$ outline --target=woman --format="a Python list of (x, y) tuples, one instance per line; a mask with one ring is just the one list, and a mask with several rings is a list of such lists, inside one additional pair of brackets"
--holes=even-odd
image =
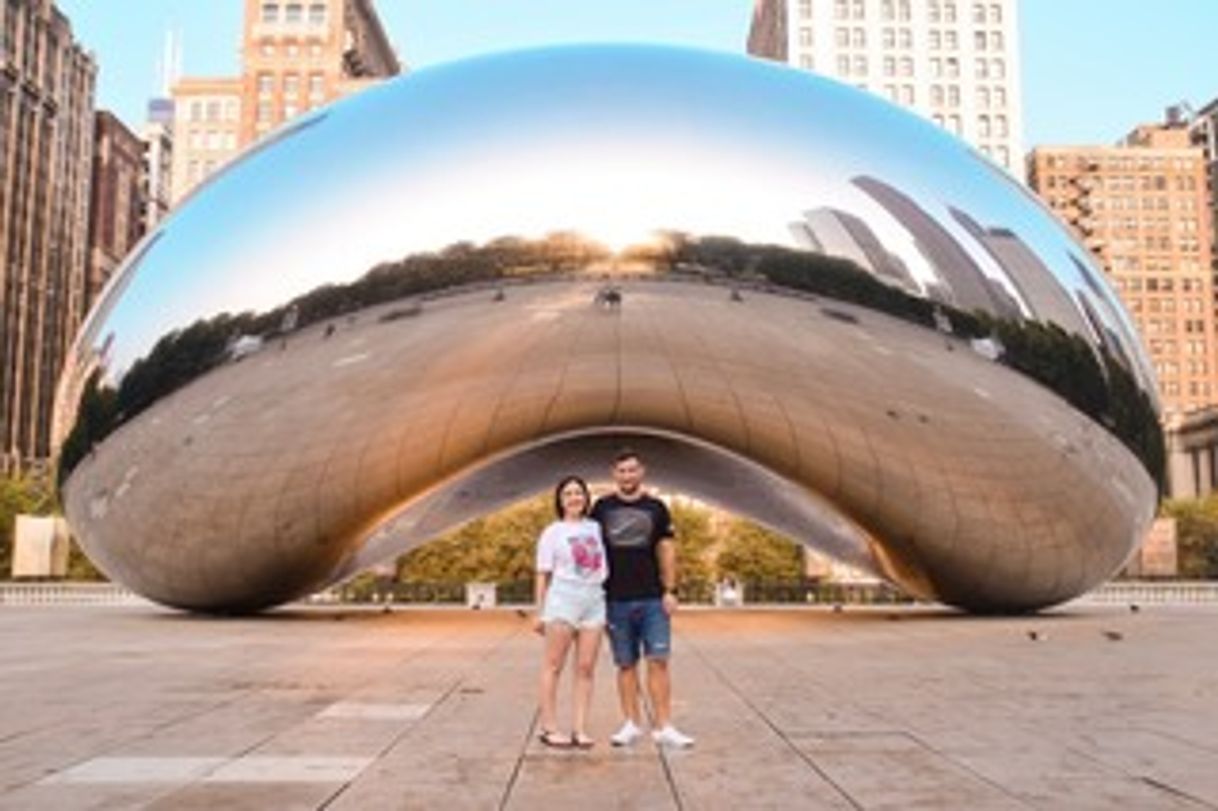
[[(540, 740), (547, 746), (589, 748), (594, 745), (585, 728), (592, 691), (595, 664), (606, 619), (605, 599), (602, 585), (609, 574), (599, 524), (587, 518), (592, 501), (586, 483), (578, 477), (568, 475), (557, 484), (554, 499), (558, 519), (545, 528), (538, 540), (536, 561), (535, 598), (540, 610), (534, 629), (545, 638), (544, 654), (540, 677)], [(557, 731), (556, 702), (558, 681), (573, 642), (575, 647), (576, 667), (574, 685), (573, 733), (569, 738)]]

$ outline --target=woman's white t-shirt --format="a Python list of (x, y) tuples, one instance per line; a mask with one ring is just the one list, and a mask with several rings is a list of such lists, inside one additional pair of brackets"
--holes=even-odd
[(536, 570), (542, 572), (552, 572), (555, 579), (579, 584), (598, 585), (604, 582), (608, 575), (607, 562), (599, 523), (589, 519), (583, 519), (577, 522), (559, 520), (552, 523), (542, 532), (537, 545)]

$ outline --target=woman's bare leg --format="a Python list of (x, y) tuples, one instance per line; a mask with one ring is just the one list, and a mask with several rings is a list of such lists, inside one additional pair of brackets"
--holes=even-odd
[(586, 736), (586, 722), (592, 695), (596, 663), (604, 630), (599, 626), (579, 630), (576, 639), (576, 667), (574, 687), (573, 730), (577, 736)]
[(544, 639), (544, 652), (540, 675), (540, 726), (543, 731), (552, 731), (557, 729), (556, 706), (557, 685), (574, 636), (574, 629), (562, 622), (553, 621), (546, 624)]

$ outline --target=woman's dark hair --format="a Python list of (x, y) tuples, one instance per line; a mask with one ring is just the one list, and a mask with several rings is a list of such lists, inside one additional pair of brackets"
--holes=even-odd
[(556, 486), (554, 493), (554, 505), (557, 516), (560, 520), (565, 518), (565, 514), (562, 502), (562, 492), (567, 485), (573, 482), (578, 484), (582, 491), (585, 499), (582, 516), (587, 517), (591, 508), (591, 498), (590, 491), (587, 484), (582, 478), (572, 475), (568, 475), (561, 479)]

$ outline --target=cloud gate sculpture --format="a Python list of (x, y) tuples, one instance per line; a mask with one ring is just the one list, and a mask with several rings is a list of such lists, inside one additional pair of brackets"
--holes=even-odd
[(213, 612), (260, 610), (312, 592), (490, 510), (543, 490), (569, 469), (605, 479), (610, 451), (627, 443), (646, 454), (654, 483), (740, 512), (925, 597), (977, 612), (1033, 610), (1072, 598), (1114, 574), (1136, 546), (1153, 516), (1163, 453), (1152, 373), (1126, 313), (1085, 252), (1024, 189), (956, 139), (878, 98), (804, 72), (732, 56), (644, 46), (591, 46), (492, 56), (421, 71), (317, 111), (273, 134), (199, 189), (134, 252), (88, 318), (61, 383), (56, 414), (64, 508), (87, 553), (109, 576), (166, 605)]

